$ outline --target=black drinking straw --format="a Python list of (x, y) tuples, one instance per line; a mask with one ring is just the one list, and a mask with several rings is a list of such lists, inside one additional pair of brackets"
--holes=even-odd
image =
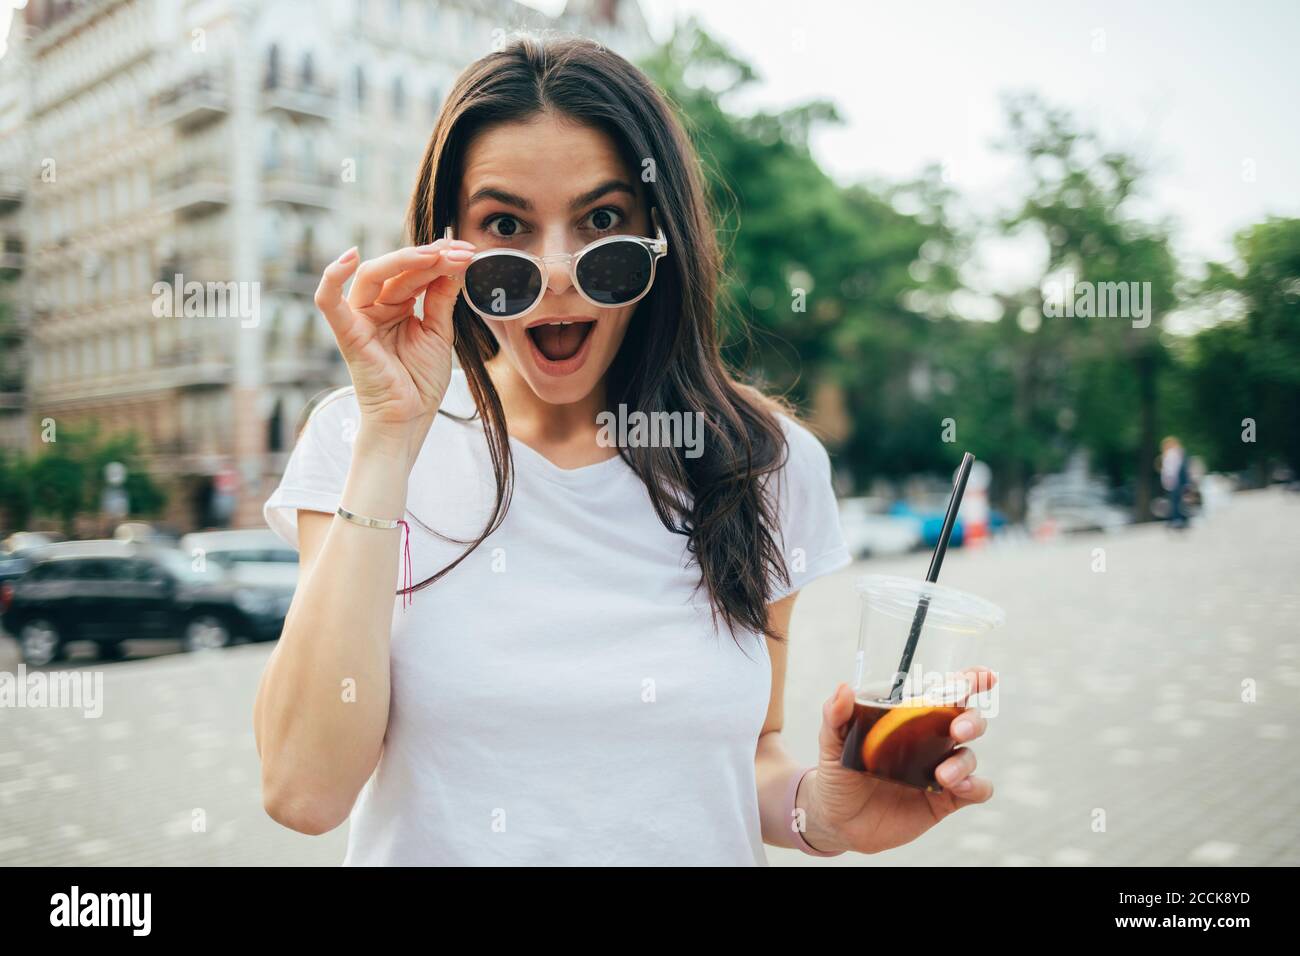
[[(935, 583), (938, 577), (974, 459), (973, 454), (966, 452), (959, 467), (948, 507), (926, 578), (927, 583)], [(901, 701), (902, 691), (928, 610), (931, 596), (927, 593), (922, 595), (918, 605), (890, 695), (890, 701), (894, 703)]]

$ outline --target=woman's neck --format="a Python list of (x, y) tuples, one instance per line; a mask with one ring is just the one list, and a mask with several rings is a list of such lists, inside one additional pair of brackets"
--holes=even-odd
[(598, 445), (597, 414), (604, 409), (605, 387), (603, 379), (592, 392), (578, 402), (562, 405), (551, 404), (542, 400), (504, 356), (499, 353), (484, 364), (501, 401), (509, 434), (540, 453), (561, 468), (577, 468), (605, 460), (617, 454), (617, 450)]

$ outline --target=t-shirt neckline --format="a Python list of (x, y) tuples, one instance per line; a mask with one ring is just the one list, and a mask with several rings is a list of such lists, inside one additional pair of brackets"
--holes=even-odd
[[(516, 436), (510, 434), (509, 439), (515, 464), (551, 481), (571, 485), (583, 485), (604, 480), (613, 474), (631, 473), (621, 455), (617, 454), (607, 459), (574, 468), (566, 468), (557, 464)], [(455, 368), (443, 407), (454, 414), (464, 417), (473, 417), (480, 430), (484, 430), (484, 425), (475, 405), (463, 369)]]
[(512, 435), (510, 439), (511, 445), (518, 453), (515, 457), (516, 463), (528, 463), (536, 472), (550, 479), (570, 484), (586, 483), (601, 478), (626, 466), (620, 454), (611, 458), (574, 468), (561, 467), (520, 439)]

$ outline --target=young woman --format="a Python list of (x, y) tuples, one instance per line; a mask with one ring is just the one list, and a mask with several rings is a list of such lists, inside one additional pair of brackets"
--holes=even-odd
[[(991, 796), (968, 748), (940, 767), (941, 795), (893, 785), (839, 767), (840, 750), (854, 697), (843, 684), (824, 706), (818, 766), (799, 767), (781, 744), (786, 635), (796, 595), (807, 582), (847, 564), (825, 449), (779, 405), (731, 378), (720, 362), (714, 305), (721, 265), (697, 159), (662, 94), (629, 62), (589, 41), (521, 39), (469, 66), (450, 93), (422, 161), (408, 222), (412, 246), (363, 262), (354, 248), (326, 268), (317, 295), (354, 382), (315, 409), (264, 515), (301, 553), (301, 585), (259, 688), (254, 716), (267, 813), (292, 830), (319, 835), (352, 817), (346, 864), (765, 864), (764, 842), (820, 855), (885, 849), (911, 840), (952, 811)], [(979, 737), (985, 724), (972, 708), (952, 724), (957, 741)]]

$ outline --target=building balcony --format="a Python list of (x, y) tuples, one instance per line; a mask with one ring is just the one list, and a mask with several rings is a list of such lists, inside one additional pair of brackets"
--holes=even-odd
[(342, 363), (341, 356), (333, 344), (301, 350), (299, 354), (268, 356), (265, 362), (265, 380), (268, 385), (284, 385), (308, 383), (324, 386), (336, 381)]
[(179, 388), (203, 388), (228, 386), (233, 382), (231, 363), (207, 352), (196, 345), (177, 346), (157, 356), (156, 367), (164, 373), (169, 386)]
[(262, 189), (264, 201), (318, 209), (334, 209), (337, 203), (335, 187), (338, 180), (324, 171), (305, 169), (301, 167), (275, 164), (264, 168)]
[(0, 250), (0, 275), (7, 277), (12, 277), (20, 274), (23, 270), (25, 262), (25, 256), (21, 244), (14, 246), (7, 243)]
[[(205, 252), (190, 254), (182, 253), (179, 258), (180, 266), (175, 271), (183, 275), (185, 281), (214, 282), (225, 282), (232, 281), (233, 264), (229, 256), (218, 253)], [(172, 282), (172, 276), (168, 275), (164, 281)]]
[(163, 211), (174, 212), (185, 219), (215, 213), (230, 203), (229, 173), (225, 167), (209, 162), (185, 168), (160, 178), (156, 186), (160, 195), (159, 204)]
[(186, 132), (197, 130), (226, 117), (229, 112), (229, 95), (215, 74), (206, 71), (191, 75), (174, 86), (159, 93), (153, 101), (155, 123), (159, 125), (173, 124), (178, 128)]
[(303, 296), (313, 296), (320, 282), (325, 263), (316, 261), (312, 256), (304, 254), (297, 255), (270, 256), (263, 260), (263, 279), (268, 293), (283, 292)]
[(26, 196), (26, 184), (22, 177), (11, 173), (0, 173), (0, 215), (9, 212), (21, 205)]
[(322, 119), (331, 119), (337, 114), (337, 98), (335, 89), (319, 86), (289, 86), (278, 84), (264, 85), (262, 92), (262, 106), (265, 111), (278, 110), (297, 118)]

